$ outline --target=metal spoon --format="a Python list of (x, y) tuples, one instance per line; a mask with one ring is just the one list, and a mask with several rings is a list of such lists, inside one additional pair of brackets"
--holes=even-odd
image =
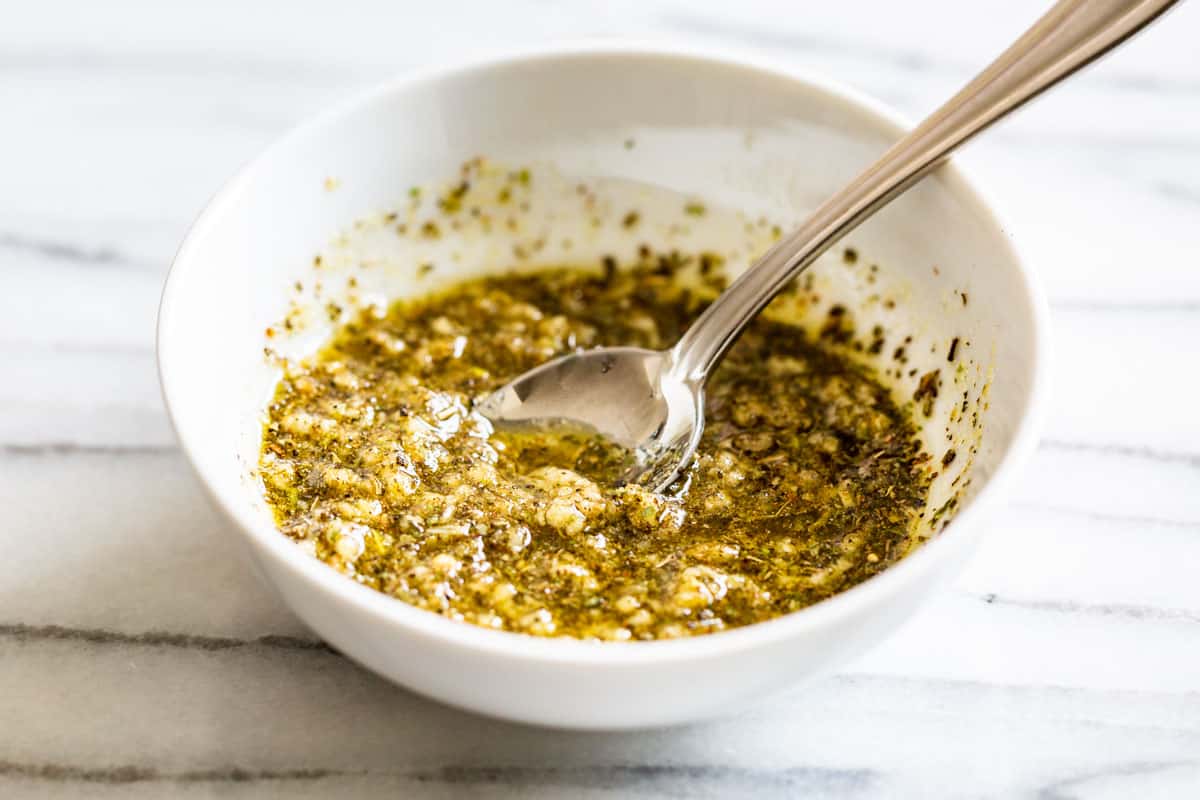
[(910, 187), (964, 142), (1033, 97), (1125, 41), (1173, 5), (1177, 0), (1061, 0), (979, 75), (778, 243), (728, 288), (701, 315), (673, 348), (663, 352), (630, 347), (602, 348), (564, 356), (529, 371), (482, 400), (477, 409), (495, 424), (564, 422), (600, 433), (635, 452), (635, 464), (623, 478), (660, 491), (674, 481), (690, 461), (704, 429), (704, 382), (748, 323), (809, 264), (873, 213)]

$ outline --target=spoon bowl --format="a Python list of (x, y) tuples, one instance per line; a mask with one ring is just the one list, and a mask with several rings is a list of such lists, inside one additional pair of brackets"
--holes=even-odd
[(495, 424), (514, 427), (562, 424), (596, 434), (632, 452), (632, 460), (619, 482), (635, 482), (661, 492), (674, 481), (693, 456), (703, 431), (704, 405), (703, 384), (688, 384), (673, 368), (673, 353), (632, 347), (606, 347), (560, 357), (530, 370), (476, 404), (476, 409)]

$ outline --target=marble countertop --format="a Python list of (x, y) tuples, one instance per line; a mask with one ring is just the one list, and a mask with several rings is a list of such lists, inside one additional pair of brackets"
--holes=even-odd
[(839, 78), (917, 117), (934, 107), (1039, 13), (1043, 1), (783, 3), (668, 0), (597, 3), (486, 2), (310, 4), (224, 1), (192, 4), (37, 2), (10, 9), (0, 30), (0, 499), (5, 519), (0, 567), (0, 795), (7, 797), (457, 797), (474, 794), (520, 797), (1194, 797), (1200, 795), (1200, 420), (1195, 348), (1200, 336), (1200, 7), (1189, 3), (1120, 53), (971, 146), (963, 158), (992, 193), (1050, 293), (1056, 350), (1053, 403), (1045, 439), (966, 573), (885, 643), (838, 674), (721, 722), (639, 734), (572, 734), (517, 727), (446, 709), (387, 684), (315, 642), (241, 561), (228, 559), (227, 533), (176, 448), (159, 400), (153, 357), (153, 322), (163, 274), (189, 222), (230, 172), (291, 125), (347, 93), (412, 67), (491, 48), (590, 36), (630, 35), (740, 46)]

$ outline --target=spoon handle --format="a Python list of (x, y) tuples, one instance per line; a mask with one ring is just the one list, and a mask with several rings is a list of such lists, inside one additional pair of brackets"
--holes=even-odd
[(964, 142), (1036, 95), (1118, 46), (1172, 6), (1178, 0), (1061, 0), (981, 73), (843, 189), (827, 200), (797, 229), (785, 236), (711, 304), (682, 337), (672, 351), (673, 371), (686, 381), (701, 385), (742, 330), (795, 277), (836, 242), (877, 210), (914, 184)]

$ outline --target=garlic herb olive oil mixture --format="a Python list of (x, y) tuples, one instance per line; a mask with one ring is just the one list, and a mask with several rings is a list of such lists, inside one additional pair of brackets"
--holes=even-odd
[(873, 372), (787, 323), (763, 317), (750, 326), (709, 382), (706, 430), (695, 460), (685, 476), (663, 497), (637, 487), (611, 488), (618, 459), (601, 443), (579, 434), (498, 432), (472, 408), (473, 401), (533, 366), (576, 349), (610, 344), (663, 348), (675, 342), (711, 297), (660, 259), (626, 270), (548, 269), (466, 281), (432, 295), (356, 313), (317, 355), (288, 364), (268, 413), (259, 467), (269, 503), (283, 532), (348, 577), (412, 605), (485, 627), (536, 635), (616, 640), (672, 639), (755, 623), (811, 605), (874, 575), (912, 549), (933, 472), (907, 407), (899, 406)]

